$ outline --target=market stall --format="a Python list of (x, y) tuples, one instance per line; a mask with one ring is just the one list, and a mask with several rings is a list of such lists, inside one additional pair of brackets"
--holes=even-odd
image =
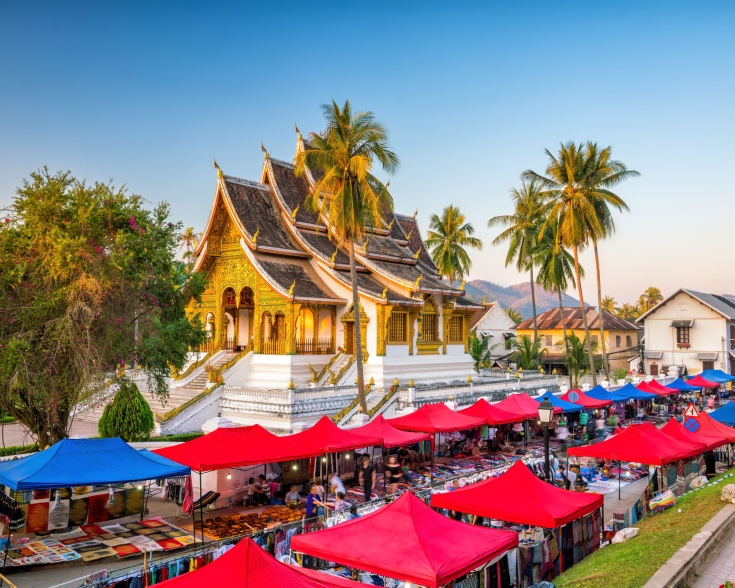
[(690, 443), (701, 445), (702, 452), (713, 450), (728, 444), (729, 441), (726, 435), (719, 434), (707, 435), (696, 432), (692, 432), (679, 422), (672, 418), (660, 429), (660, 431), (676, 439)]
[(636, 386), (640, 391), (651, 394), (655, 394), (659, 396), (665, 396), (669, 395), (680, 394), (680, 390), (661, 385), (661, 384), (653, 378), (650, 382), (642, 381)]
[[(337, 576), (281, 563), (265, 551), (251, 539), (245, 538), (229, 550), (201, 568), (191, 572), (185, 571), (180, 575), (155, 585), (167, 588), (194, 588), (226, 586), (232, 588), (263, 588), (264, 586), (298, 588), (322, 588), (335, 586), (345, 588), (360, 588), (360, 584)], [(167, 579), (169, 575), (169, 567), (165, 565)]]
[(700, 390), (700, 387), (691, 384), (682, 380), (681, 378), (677, 377), (673, 382), (669, 383), (666, 387), (675, 389), (680, 392), (691, 392), (695, 391)]
[(434, 434), (439, 433), (446, 433), (473, 429), (485, 425), (485, 418), (469, 416), (450, 409), (444, 403), (424, 404), (414, 412), (404, 416), (386, 420), (391, 426), (404, 431), (410, 431)]
[(570, 402), (560, 398), (548, 391), (544, 393), (544, 394), (533, 399), (539, 404), (545, 400), (549, 401), (555, 407), (555, 414), (557, 408), (561, 410), (562, 413), (573, 413), (581, 411), (585, 409), (582, 405)]
[(731, 427), (735, 427), (735, 401), (731, 400), (709, 414), (710, 417), (724, 425)]
[(686, 383), (691, 386), (694, 386), (698, 389), (704, 388), (711, 389), (717, 388), (720, 384), (720, 382), (717, 382), (706, 379), (700, 374), (686, 381)]
[(382, 447), (387, 448), (402, 447), (428, 440), (432, 437), (429, 433), (411, 432), (398, 429), (391, 425), (382, 415), (378, 415), (374, 419), (364, 426), (349, 431), (352, 433), (362, 435), (374, 440), (377, 437), (382, 439)]
[(485, 423), (491, 427), (495, 427), (505, 424), (517, 423), (521, 422), (527, 418), (525, 412), (509, 412), (501, 408), (496, 404), (491, 404), (482, 397), (472, 405), (457, 412), (470, 417), (485, 419)]
[(563, 394), (560, 398), (565, 401), (581, 405), (586, 410), (591, 410), (609, 407), (614, 402), (610, 399), (599, 399), (591, 396), (578, 389), (568, 390), (564, 395)]
[(587, 396), (594, 399), (608, 401), (612, 403), (623, 403), (628, 401), (627, 397), (617, 394), (617, 391), (609, 391), (600, 385), (597, 385), (586, 393)]
[(723, 383), (731, 382), (735, 381), (735, 376), (726, 373), (721, 370), (710, 369), (712, 370), (705, 370), (700, 374), (703, 378), (712, 382)]
[[(514, 393), (494, 405), (497, 407), (508, 412), (520, 414), (524, 414), (526, 419), (537, 420), (539, 417), (538, 409), (539, 403), (528, 395), (524, 393)], [(562, 408), (554, 407), (554, 414), (562, 414)]]
[(613, 394), (620, 398), (626, 399), (624, 401), (635, 400), (653, 401), (657, 399), (657, 393), (650, 393), (642, 391), (631, 383), (629, 382), (623, 386), (615, 390)]
[[(461, 489), (431, 496), (431, 506), (491, 519), (513, 525), (513, 530), (520, 531), (518, 524), (546, 529), (541, 538), (534, 532), (537, 538), (528, 544), (522, 543), (519, 548), (520, 567), (523, 578), (519, 585), (527, 586), (543, 579), (550, 580), (598, 549), (601, 537), (603, 496), (569, 491), (541, 481), (522, 463), (518, 462), (500, 476)], [(534, 553), (537, 549), (548, 555), (535, 564)]]
[(486, 579), (492, 574), (501, 579), (494, 584), (482, 583), (508, 588), (511, 581), (511, 568), (504, 555), (519, 544), (517, 533), (466, 525), (443, 516), (431, 509), (412, 493), (407, 492), (390, 504), (372, 513), (327, 529), (294, 537), (291, 542), (291, 550), (359, 570), (432, 588), (439, 588), (484, 566), (480, 572)]

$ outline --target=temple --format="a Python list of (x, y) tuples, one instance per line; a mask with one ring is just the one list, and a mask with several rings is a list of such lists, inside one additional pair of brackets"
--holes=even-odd
[[(217, 182), (211, 213), (196, 253), (195, 270), (204, 274), (209, 284), (199, 303), (192, 301), (187, 311), (204, 322), (209, 333), (209, 350), (253, 351), (246, 369), (234, 370), (227, 385), (274, 388), (318, 383), (345, 384), (344, 377), (354, 360), (354, 314), (347, 247), (338, 247), (325, 218), (305, 208), (304, 202), (315, 182), (310, 170), (296, 178), (293, 164), (270, 157), (266, 151), (259, 182), (226, 175), (216, 164)], [(443, 281), (425, 248), (415, 218), (389, 212), (380, 227), (372, 227), (363, 241), (355, 245), (365, 376), (379, 386), (396, 378), (411, 378), (417, 381), (445, 381), (468, 378), (473, 364), (467, 353), (468, 327), (474, 312), (482, 307), (464, 298), (464, 291)], [(297, 134), (297, 153), (308, 144)]]

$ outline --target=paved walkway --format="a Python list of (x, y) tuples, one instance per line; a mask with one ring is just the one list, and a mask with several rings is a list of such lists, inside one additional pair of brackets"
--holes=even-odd
[(691, 588), (717, 588), (728, 580), (735, 581), (735, 530), (733, 530), (728, 540), (722, 542), (715, 551), (705, 563), (699, 566), (701, 574)]
[(618, 491), (616, 490), (605, 495), (604, 508), (605, 517), (606, 521), (611, 521), (613, 513), (622, 513), (631, 508), (644, 492), (649, 478), (642, 478), (622, 487), (620, 493), (620, 498), (618, 498)]
[[(18, 423), (6, 424), (0, 428), (0, 447), (4, 446), (9, 447), (9, 446), (28, 445), (32, 444), (34, 440), (26, 428), (22, 425)], [(85, 436), (90, 437), (98, 435), (98, 427), (96, 423), (91, 423), (75, 420), (72, 426), (70, 436)]]

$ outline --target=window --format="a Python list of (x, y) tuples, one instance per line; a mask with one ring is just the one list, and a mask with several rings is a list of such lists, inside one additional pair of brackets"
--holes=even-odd
[(690, 331), (689, 327), (676, 327), (677, 345), (681, 347), (683, 346), (688, 347), (690, 343), (690, 339), (689, 332)]
[(659, 372), (659, 366), (656, 364), (651, 364), (650, 367), (650, 375), (655, 376), (657, 376)]
[(448, 327), (448, 341), (451, 343), (462, 343), (462, 337), (463, 317), (456, 315), (450, 317)]
[(626, 335), (626, 347), (630, 348), (631, 346), (632, 348), (632, 338), (630, 335)]
[(616, 343), (616, 347), (619, 348), (621, 347), (622, 339), (622, 337), (618, 335), (615, 339)]
[(552, 347), (553, 345), (553, 340), (552, 335), (545, 335), (545, 346), (548, 347)]
[(714, 361), (703, 361), (702, 360), (703, 370), (713, 370), (714, 368)]
[(388, 320), (388, 343), (407, 343), (407, 314), (404, 312), (392, 312)]

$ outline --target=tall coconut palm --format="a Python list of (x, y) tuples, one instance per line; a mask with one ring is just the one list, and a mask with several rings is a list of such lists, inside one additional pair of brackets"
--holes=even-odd
[(636, 307), (626, 302), (621, 307), (616, 310), (616, 315), (621, 318), (625, 320), (630, 320), (634, 319), (638, 316), (639, 312)]
[(543, 206), (542, 185), (534, 180), (523, 181), (520, 189), (513, 188), (510, 192), (514, 205), (514, 210), (512, 214), (493, 217), (488, 222), (488, 227), (502, 226), (507, 228), (496, 237), (492, 244), (497, 245), (507, 241), (508, 247), (505, 263), (506, 267), (514, 263), (519, 272), (529, 271), (533, 312), (534, 342), (538, 339), (537, 317), (534, 281), (534, 268), (533, 249), (537, 243), (543, 221)]
[[(579, 379), (590, 371), (590, 366), (586, 342), (579, 339), (573, 331), (564, 343), (566, 358), (570, 379), (570, 387), (574, 389), (579, 387)], [(592, 341), (591, 348), (595, 351), (597, 347), (596, 343)], [(557, 345), (561, 348), (561, 344)]]
[(647, 310), (654, 307), (663, 300), (662, 294), (659, 288), (655, 287), (650, 287), (645, 290), (644, 295), (646, 300), (647, 306)]
[(465, 221), (465, 217), (458, 208), (451, 205), (442, 210), (441, 218), (435, 214), (431, 215), (429, 230), (424, 244), (430, 252), (433, 260), (441, 275), (447, 278), (450, 284), (463, 279), (468, 275), (471, 267), (471, 261), (465, 248), (482, 249), (482, 243), (480, 239), (473, 237), (474, 231), (473, 225)]
[[(583, 148), (583, 156), (585, 160), (585, 189), (588, 197), (593, 202), (599, 226), (599, 230), (590, 225), (590, 239), (593, 246), (596, 269), (598, 304), (598, 308), (602, 308), (602, 294), (600, 268), (598, 250), (598, 241), (611, 235), (615, 230), (611, 207), (621, 212), (629, 210), (627, 204), (618, 196), (608, 189), (632, 177), (640, 176), (639, 172), (632, 170), (628, 170), (624, 163), (611, 159), (611, 145), (601, 150), (596, 143), (587, 142)], [(603, 370), (607, 371), (606, 350), (605, 342), (603, 312), (599, 314), (600, 344)]]
[(368, 227), (380, 226), (385, 212), (393, 209), (392, 198), (387, 187), (371, 173), (378, 163), (386, 173), (393, 174), (399, 164), (399, 159), (390, 148), (387, 129), (368, 111), (353, 111), (349, 101), (341, 108), (333, 101), (322, 106), (326, 127), (322, 134), (310, 133), (309, 148), (298, 153), (295, 162), (295, 175), (301, 176), (309, 169), (321, 172), (304, 205), (310, 210), (321, 214), (330, 228), (330, 235), (341, 245), (346, 243), (349, 249), (354, 319), (355, 350), (358, 379), (358, 396), (363, 412), (367, 415), (363, 369), (360, 310), (355, 261), (355, 241), (363, 237)]
[(541, 358), (546, 354), (546, 349), (542, 348), (540, 340), (533, 341), (526, 335), (521, 335), (511, 339), (506, 342), (506, 348), (514, 350), (510, 357), (510, 361), (517, 364), (521, 368), (525, 370), (539, 369)]
[(504, 310), (508, 316), (515, 324), (519, 324), (523, 319), (522, 315), (515, 309), (511, 307), (509, 307)]
[(184, 248), (186, 252), (191, 252), (195, 250), (198, 244), (200, 236), (193, 227), (187, 227), (181, 235), (180, 240), (180, 249)]
[(594, 200), (588, 196), (585, 154), (573, 141), (561, 146), (557, 158), (550, 151), (545, 150), (549, 160), (544, 176), (531, 170), (526, 170), (521, 177), (535, 183), (544, 189), (540, 198), (547, 198), (549, 202), (546, 212), (547, 220), (541, 228), (541, 233), (550, 229), (549, 221), (558, 222), (558, 231), (559, 241), (564, 247), (572, 249), (574, 257), (576, 280), (593, 381), (593, 385), (597, 385), (589, 330), (579, 267), (579, 251), (588, 245), (592, 231), (599, 235), (603, 232), (598, 219)]
[[(562, 292), (566, 290), (569, 286), (576, 287), (574, 276), (574, 258), (568, 251), (560, 245), (558, 233), (558, 222), (555, 226), (551, 226), (541, 235), (533, 253), (535, 261), (539, 268), (536, 282), (548, 291), (557, 291), (563, 334), (564, 343), (566, 346), (567, 335), (562, 296)], [(580, 274), (584, 278), (584, 270), (580, 267)]]
[(601, 308), (605, 311), (611, 314), (615, 313), (616, 306), (616, 302), (614, 298), (610, 296), (604, 296), (601, 303)]

